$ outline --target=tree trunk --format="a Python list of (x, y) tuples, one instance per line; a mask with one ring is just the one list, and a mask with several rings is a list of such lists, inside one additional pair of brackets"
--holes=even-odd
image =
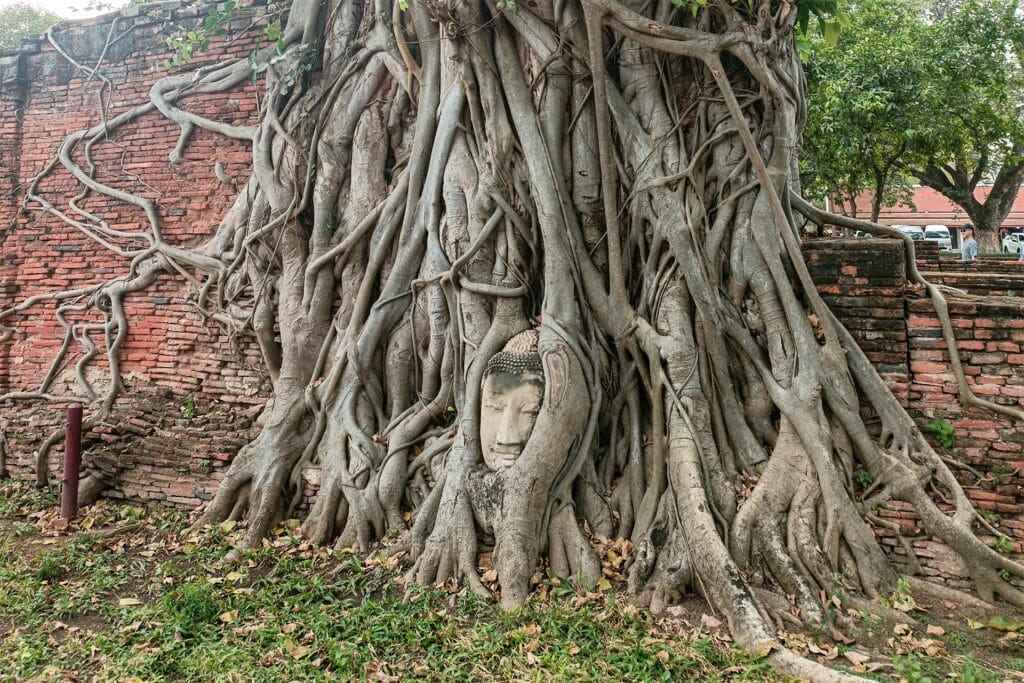
[(936, 190), (966, 212), (975, 228), (975, 236), (981, 253), (997, 253), (1001, 251), (1000, 228), (1011, 210), (1024, 179), (1024, 145), (1016, 144), (999, 169), (988, 194), (982, 202), (977, 199), (975, 192), (988, 164), (988, 156), (982, 155), (976, 167), (968, 175), (967, 170), (944, 165), (931, 164), (921, 169), (910, 169), (923, 185)]

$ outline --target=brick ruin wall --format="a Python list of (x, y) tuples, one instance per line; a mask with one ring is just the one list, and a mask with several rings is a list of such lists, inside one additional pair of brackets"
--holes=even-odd
[[(124, 272), (128, 265), (105, 248), (52, 217), (21, 204), (28, 186), (54, 155), (64, 136), (109, 118), (146, 99), (150, 82), (165, 73), (167, 27), (193, 25), (206, 11), (172, 2), (63, 25), (53, 34), (63, 50), (90, 69), (98, 62), (113, 88), (73, 66), (49, 44), (34, 42), (0, 56), (0, 267), (0, 311), (45, 292), (100, 281)], [(159, 500), (190, 508), (211, 497), (224, 467), (255, 431), (255, 421), (269, 391), (255, 344), (245, 337), (232, 338), (198, 314), (193, 304), (195, 292), (178, 278), (167, 275), (126, 304), (131, 327), (123, 348), (123, 369), (129, 389), (108, 421), (85, 436), (86, 464), (107, 475), (110, 497)], [(956, 444), (940, 452), (972, 468), (954, 470), (979, 508), (1020, 548), (1024, 540), (1024, 426), (959, 405), (936, 315), (929, 301), (905, 282), (902, 243), (879, 240), (821, 240), (805, 243), (805, 255), (822, 293), (921, 427), (939, 417), (954, 425)], [(167, 159), (180, 133), (176, 126), (152, 111), (97, 144), (93, 151), (101, 181), (155, 200), (166, 241), (191, 247), (211, 235), (248, 176), (250, 153), (247, 145), (197, 130), (177, 165)], [(977, 393), (999, 402), (1021, 406), (1024, 385), (1024, 266), (1010, 261), (967, 264), (939, 259), (937, 249), (920, 248), (918, 265), (932, 281), (984, 296), (970, 301), (951, 300), (950, 309), (966, 372)], [(63, 339), (53, 301), (42, 301), (16, 314), (12, 338), (0, 343), (0, 394), (37, 389)], [(34, 478), (34, 451), (61, 420), (62, 411), (37, 402), (0, 402), (0, 426), (8, 473), (17, 477)], [(913, 513), (894, 503), (878, 513), (902, 525), (925, 572), (957, 583), (964, 569), (949, 550), (919, 533)], [(189, 98), (188, 110), (229, 123), (252, 123), (257, 107), (256, 90), (247, 85), (227, 94)], [(80, 205), (101, 211), (113, 226), (138, 230), (145, 217), (133, 206), (87, 197)], [(45, 178), (39, 190), (63, 208), (79, 189), (61, 169)], [(235, 37), (230, 42), (215, 40), (201, 63), (249, 52), (255, 37)], [(75, 392), (74, 365), (83, 352), (75, 343), (50, 393)], [(898, 557), (907, 551), (889, 534), (883, 540)], [(231, 182), (220, 182), (213, 171), (219, 161)], [(58, 447), (51, 453), (49, 471), (57, 472)], [(89, 377), (102, 390), (104, 376), (99, 372)]]
[[(961, 408), (957, 399), (957, 387), (935, 308), (920, 288), (907, 284), (903, 243), (893, 240), (813, 240), (804, 243), (805, 257), (820, 292), (889, 385), (941, 455), (964, 466), (954, 465), (950, 467), (984, 517), (1011, 540), (1018, 558), (1024, 546), (1024, 425), (987, 411)], [(967, 381), (977, 395), (993, 402), (1021, 408), (1024, 404), (1024, 299), (1019, 295), (1024, 277), (1024, 263), (1013, 261), (966, 263), (938, 258), (937, 250), (927, 247), (918, 251), (918, 269), (928, 280), (974, 295), (968, 298), (948, 295), (949, 311)], [(953, 584), (961, 583), (966, 571), (961, 561), (947, 547), (921, 534), (916, 515), (907, 505), (894, 501), (878, 511), (879, 516), (900, 524), (925, 574), (939, 575)], [(942, 446), (925, 428), (938, 418), (953, 425), (955, 444), (949, 448)], [(890, 531), (876, 530), (897, 557), (906, 557), (906, 550)], [(982, 529), (978, 534), (991, 544), (997, 537)]]
[[(128, 272), (130, 262), (32, 204), (21, 208), (27, 190), (69, 134), (92, 127), (148, 100), (151, 82), (168, 73), (164, 63), (173, 56), (165, 40), (177, 25), (192, 27), (208, 13), (204, 7), (170, 2), (60, 25), (52, 32), (57, 45), (78, 63), (106, 77), (111, 85), (72, 64), (50, 43), (36, 39), (0, 58), (0, 310), (48, 292), (99, 282)], [(176, 276), (162, 275), (152, 287), (125, 300), (131, 327), (120, 358), (128, 391), (108, 423), (85, 436), (86, 464), (108, 474), (112, 496), (164, 500), (191, 507), (208, 497), (224, 465), (251, 435), (252, 422), (268, 392), (257, 348), (247, 337), (228, 338), (218, 326), (203, 319), (193, 304), (196, 292)], [(181, 129), (153, 110), (99, 141), (92, 149), (98, 181), (155, 201), (164, 239), (169, 245), (194, 246), (209, 237), (247, 180), (252, 157), (248, 144), (196, 129), (179, 163), (169, 162)], [(0, 394), (38, 389), (63, 341), (54, 300), (43, 300), (4, 322), (15, 327), (12, 338), (0, 344)], [(0, 403), (0, 427), (5, 422), (7, 469), (16, 476), (32, 476), (34, 450), (61, 420), (60, 411), (34, 403)], [(233, 124), (254, 123), (257, 109), (256, 89), (247, 84), (229, 93), (186, 98), (182, 107), (199, 115)], [(83, 209), (100, 211), (111, 225), (126, 231), (144, 230), (146, 216), (137, 206), (91, 196), (78, 202)], [(65, 212), (79, 187), (61, 166), (41, 182), (37, 193)], [(199, 65), (249, 53), (257, 37), (235, 34), (216, 41), (192, 63)], [(73, 371), (84, 349), (74, 342), (50, 393), (79, 393)], [(99, 358), (87, 375), (100, 394), (106, 385), (106, 360)], [(240, 16), (229, 29), (241, 30), (251, 24), (251, 17)], [(60, 446), (52, 451), (50, 469), (55, 472)], [(219, 181), (214, 170), (218, 161), (228, 182)]]

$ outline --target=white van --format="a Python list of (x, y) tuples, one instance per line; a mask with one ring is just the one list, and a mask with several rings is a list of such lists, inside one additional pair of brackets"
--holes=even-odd
[(941, 250), (951, 251), (951, 239), (949, 230), (947, 226), (939, 224), (933, 225), (926, 225), (924, 229), (924, 239), (928, 241), (932, 241), (936, 242)]
[(1016, 254), (1020, 255), (1022, 251), (1022, 243), (1024, 243), (1024, 232), (1016, 230), (1008, 233), (1004, 236), (1001, 242), (1002, 252), (1008, 254)]
[(915, 241), (919, 241), (924, 239), (924, 231), (922, 227), (918, 226), (893, 224), (891, 227), (899, 230), (910, 237)]

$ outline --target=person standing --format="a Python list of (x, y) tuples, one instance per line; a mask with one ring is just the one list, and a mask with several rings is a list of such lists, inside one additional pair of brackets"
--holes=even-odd
[(961, 252), (963, 261), (972, 261), (978, 259), (978, 248), (976, 240), (974, 238), (974, 229), (972, 223), (965, 223), (962, 228), (962, 241)]

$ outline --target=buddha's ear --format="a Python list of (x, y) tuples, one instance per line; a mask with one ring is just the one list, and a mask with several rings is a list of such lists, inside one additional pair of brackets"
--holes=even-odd
[(567, 392), (569, 365), (569, 360), (564, 349), (560, 347), (555, 350), (545, 351), (542, 356), (542, 362), (544, 367), (545, 375), (544, 404), (553, 408), (559, 407), (565, 399)]

